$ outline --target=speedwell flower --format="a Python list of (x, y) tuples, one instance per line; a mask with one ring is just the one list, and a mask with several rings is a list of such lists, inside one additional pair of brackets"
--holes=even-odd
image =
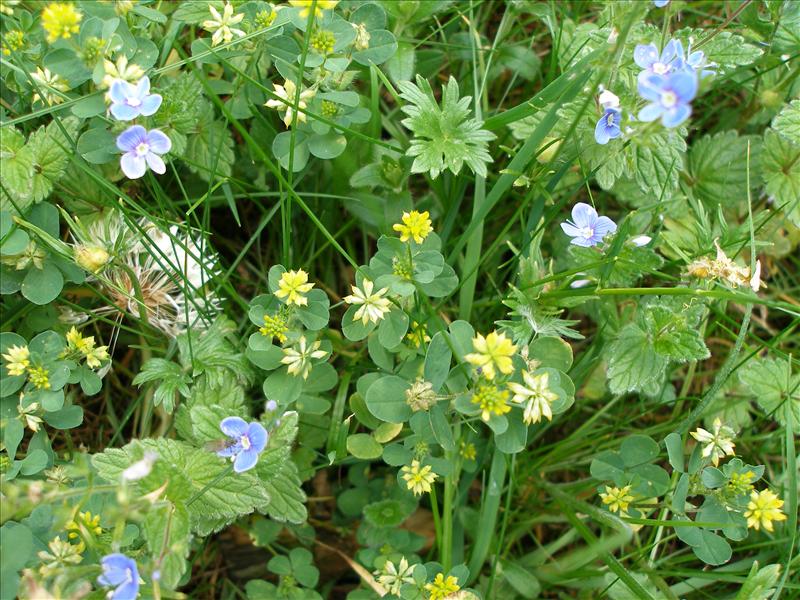
[(432, 225), (428, 211), (420, 212), (415, 210), (410, 212), (404, 212), (401, 218), (402, 223), (393, 224), (393, 230), (400, 232), (400, 240), (403, 242), (413, 238), (417, 244), (421, 244), (424, 240), (432, 231)]
[(746, 512), (743, 514), (747, 519), (747, 523), (748, 527), (758, 530), (762, 527), (767, 531), (773, 532), (773, 521), (782, 521), (787, 519), (787, 516), (781, 511), (784, 501), (780, 499), (769, 488), (761, 491), (752, 491), (750, 497)]
[(233, 6), (227, 1), (224, 6), (222, 16), (219, 12), (213, 5), (209, 4), (208, 9), (214, 19), (203, 21), (203, 27), (209, 32), (213, 31), (212, 40), (212, 46), (215, 46), (222, 42), (229, 43), (233, 40), (234, 35), (241, 37), (245, 36), (245, 31), (231, 26), (241, 23), (244, 17), (244, 13), (234, 15)]
[(254, 467), (258, 461), (259, 455), (264, 449), (268, 441), (269, 435), (265, 428), (257, 421), (249, 423), (238, 417), (233, 416), (223, 419), (220, 424), (220, 428), (230, 439), (227, 446), (217, 452), (218, 456), (229, 458), (233, 462), (234, 472), (241, 473)]
[(561, 223), (561, 228), (568, 236), (572, 237), (571, 244), (583, 247), (592, 247), (600, 243), (607, 234), (615, 232), (617, 228), (616, 224), (609, 218), (605, 216), (599, 216), (596, 210), (591, 206), (585, 203), (579, 202), (572, 209), (572, 220)]
[[(319, 18), (323, 16), (323, 10), (334, 9), (340, 0), (317, 0), (315, 7), (315, 16)], [(289, 0), (289, 4), (294, 7), (298, 7), (302, 9), (299, 13), (300, 18), (307, 18), (310, 12), (310, 9), (313, 3), (313, 0)]]
[(620, 119), (621, 121), (621, 112), (618, 108), (608, 107), (598, 121), (595, 128), (595, 139), (598, 144), (604, 145), (608, 143), (611, 139), (615, 139), (621, 136)]
[(457, 577), (449, 576), (445, 577), (441, 572), (436, 575), (433, 582), (425, 584), (425, 588), (429, 593), (429, 600), (445, 600), (460, 590)]
[(431, 486), (437, 478), (437, 474), (433, 472), (430, 465), (421, 466), (420, 462), (415, 459), (410, 466), (403, 466), (401, 470), (403, 479), (407, 482), (407, 489), (411, 490), (415, 496), (431, 492)]
[(675, 60), (678, 56), (678, 48), (680, 43), (675, 40), (670, 40), (659, 54), (658, 47), (654, 44), (641, 44), (636, 46), (633, 57), (635, 64), (645, 70), (638, 75), (641, 78), (649, 74), (665, 74), (673, 70)]
[(139, 591), (139, 577), (136, 562), (132, 559), (120, 553), (115, 553), (103, 557), (101, 561), (103, 572), (97, 580), (101, 586), (116, 588), (108, 594), (109, 600), (135, 600)]
[(82, 18), (82, 13), (76, 9), (72, 2), (55, 2), (47, 5), (43, 10), (41, 14), (41, 18), (42, 26), (47, 33), (47, 42), (52, 43), (61, 38), (68, 39), (79, 32), (80, 28), (79, 24)]
[(670, 1), (671, 0), (653, 0), (653, 3), (656, 8), (662, 8), (668, 5)]
[(702, 456), (706, 458), (710, 457), (714, 465), (718, 465), (719, 459), (727, 455), (734, 456), (734, 452), (735, 444), (733, 440), (735, 433), (731, 428), (722, 424), (721, 420), (718, 417), (713, 424), (713, 433), (701, 428), (699, 428), (690, 434), (694, 439), (704, 445), (702, 452)]
[(327, 351), (320, 350), (321, 342), (317, 340), (308, 346), (305, 336), (301, 336), (298, 345), (299, 349), (289, 348), (283, 348), (284, 357), (281, 359), (281, 363), (288, 366), (288, 373), (296, 376), (300, 375), (306, 380), (312, 368), (311, 359), (322, 359), (328, 354)]
[(635, 497), (630, 494), (631, 486), (627, 485), (621, 488), (605, 486), (605, 491), (599, 494), (604, 504), (608, 505), (610, 511), (615, 512), (619, 511), (624, 513), (628, 509), (630, 502), (634, 501)]
[(164, 174), (167, 170), (161, 155), (169, 152), (172, 146), (170, 138), (158, 129), (146, 130), (142, 125), (134, 125), (120, 134), (116, 141), (117, 147), (124, 152), (120, 162), (121, 169), (128, 178), (133, 179), (141, 178), (146, 172), (148, 167), (158, 174)]
[(543, 416), (552, 421), (552, 404), (559, 396), (549, 389), (549, 373), (545, 372), (538, 375), (534, 375), (524, 370), (522, 373), (525, 385), (513, 382), (508, 383), (508, 387), (514, 395), (511, 401), (524, 405), (524, 422), (528, 425), (539, 422)]
[(286, 305), (306, 306), (309, 302), (305, 294), (309, 292), (313, 287), (315, 283), (308, 283), (308, 273), (301, 269), (287, 271), (282, 274), (278, 284), (278, 289), (275, 293), (275, 296), (281, 299), (285, 298)]
[(116, 119), (124, 121), (132, 120), (140, 116), (151, 116), (157, 111), (162, 102), (162, 96), (158, 94), (150, 94), (150, 79), (145, 76), (140, 79), (135, 86), (121, 79), (115, 81), (110, 88), (109, 95), (112, 101), (110, 112)]
[(354, 320), (361, 319), (363, 326), (369, 322), (376, 323), (384, 318), (384, 315), (391, 311), (391, 303), (389, 299), (384, 296), (388, 290), (387, 286), (373, 293), (374, 285), (372, 281), (365, 278), (362, 282), (362, 288), (355, 286), (351, 286), (353, 294), (346, 296), (343, 300), (348, 304), (359, 306), (354, 315)]
[[(287, 79), (283, 85), (273, 84), (273, 93), (276, 97), (267, 101), (263, 106), (276, 109), (279, 113), (284, 112), (283, 121), (287, 128), (291, 126), (294, 116), (294, 109), (297, 92), (297, 88), (294, 81)], [(301, 91), (297, 103), (297, 122), (299, 123), (307, 121), (305, 111), (308, 102), (315, 96), (315, 91), (311, 89), (306, 89)]]
[(517, 349), (510, 339), (506, 338), (505, 334), (493, 331), (485, 337), (479, 333), (472, 341), (475, 352), (467, 354), (465, 358), (469, 363), (474, 365), (480, 369), (481, 374), (490, 380), (494, 379), (496, 373), (495, 368), (503, 374), (510, 374), (514, 371), (512, 357)]
[(6, 368), (9, 376), (18, 376), (24, 374), (30, 364), (30, 352), (28, 346), (20, 346), (12, 345), (7, 349), (7, 353), (1, 355), (6, 362)]
[(667, 74), (646, 73), (640, 76), (638, 82), (638, 90), (640, 95), (651, 103), (640, 110), (638, 117), (641, 121), (650, 122), (660, 118), (663, 125), (669, 128), (675, 128), (685, 121), (691, 114), (692, 110), (690, 102), (696, 97), (698, 83), (696, 74), (684, 71), (675, 71)]

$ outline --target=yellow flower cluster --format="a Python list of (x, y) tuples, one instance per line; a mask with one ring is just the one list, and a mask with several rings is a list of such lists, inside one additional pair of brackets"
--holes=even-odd
[(481, 374), (489, 380), (494, 380), (497, 371), (503, 374), (511, 374), (514, 370), (512, 358), (518, 348), (504, 334), (493, 331), (485, 337), (479, 333), (473, 340), (474, 353), (467, 354), (465, 358), (468, 362), (480, 369)]
[(493, 415), (501, 416), (511, 411), (511, 407), (508, 402), (510, 394), (507, 390), (502, 390), (497, 386), (491, 383), (487, 382), (478, 384), (473, 392), (472, 403), (478, 404), (481, 411), (481, 418), (487, 423)]
[(785, 501), (780, 499), (771, 491), (767, 489), (761, 491), (752, 491), (750, 497), (746, 512), (743, 514), (747, 519), (747, 523), (748, 527), (758, 530), (762, 527), (767, 531), (773, 532), (773, 521), (782, 521), (788, 519), (781, 509)]
[(282, 274), (278, 284), (278, 289), (274, 295), (280, 299), (284, 299), (287, 305), (307, 306), (308, 302), (306, 295), (313, 287), (315, 283), (308, 283), (308, 273), (300, 269), (287, 271)]
[(2, 54), (7, 56), (14, 52), (20, 50), (24, 47), (25, 43), (24, 33), (20, 30), (11, 30), (4, 35), (2, 41)]
[(288, 339), (285, 334), (288, 330), (288, 325), (286, 316), (279, 312), (274, 315), (265, 314), (263, 318), (264, 325), (258, 329), (263, 336), (277, 339), (280, 343), (284, 343)]
[(422, 466), (418, 460), (413, 460), (411, 466), (406, 466), (402, 467), (401, 472), (403, 473), (402, 477), (407, 483), (407, 488), (412, 491), (415, 496), (431, 492), (431, 486), (437, 478), (436, 473), (433, 473), (431, 465)]
[(429, 593), (429, 600), (443, 600), (460, 590), (457, 577), (449, 576), (445, 577), (441, 572), (436, 575), (433, 582), (426, 584), (425, 588)]
[(71, 520), (67, 523), (65, 528), (68, 533), (68, 539), (78, 541), (77, 546), (81, 549), (78, 551), (82, 552), (84, 547), (84, 540), (90, 540), (97, 536), (99, 536), (104, 532), (100, 524), (100, 515), (94, 515), (89, 511), (78, 513), (78, 518)]
[(634, 496), (630, 494), (631, 488), (630, 484), (621, 488), (608, 486), (605, 486), (605, 492), (600, 494), (603, 504), (607, 504), (611, 512), (626, 512), (630, 503), (635, 500)]
[(76, 9), (73, 3), (61, 2), (54, 2), (46, 6), (42, 12), (41, 17), (42, 26), (47, 33), (47, 42), (52, 43), (61, 38), (68, 39), (74, 34), (78, 33), (80, 28), (79, 24), (82, 18), (81, 12)]
[(103, 362), (109, 359), (108, 346), (103, 346), (95, 347), (94, 336), (83, 337), (74, 325), (66, 335), (66, 338), (68, 346), (64, 353), (64, 356), (75, 355), (81, 356), (85, 359), (87, 367), (96, 368), (100, 367)]
[[(307, 18), (309, 15), (311, 6), (314, 4), (313, 0), (289, 0), (289, 4), (293, 7), (298, 7), (302, 9), (298, 15), (302, 18)], [(335, 8), (339, 1), (340, 0), (316, 0), (315, 11), (315, 17), (323, 17), (323, 10), (327, 10)]]
[(432, 223), (430, 219), (428, 211), (420, 212), (415, 210), (410, 212), (404, 212), (401, 219), (402, 223), (393, 224), (393, 229), (400, 233), (400, 240), (403, 242), (413, 239), (417, 244), (421, 244), (424, 240), (432, 231)]

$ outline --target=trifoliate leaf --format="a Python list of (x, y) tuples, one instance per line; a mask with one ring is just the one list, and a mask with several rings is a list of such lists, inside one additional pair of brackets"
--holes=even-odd
[(751, 360), (739, 369), (739, 380), (755, 398), (762, 410), (770, 417), (785, 425), (787, 421), (787, 402), (793, 419), (793, 431), (800, 431), (800, 373), (793, 373), (787, 360), (766, 358)]
[(772, 128), (789, 142), (800, 145), (800, 99), (796, 99), (784, 107), (778, 115), (773, 119)]
[(483, 122), (469, 117), (471, 97), (459, 98), (459, 85), (452, 76), (443, 90), (441, 108), (437, 103), (429, 82), (418, 75), (415, 84), (409, 81), (397, 83), (401, 91), (400, 97), (409, 102), (401, 110), (409, 116), (401, 122), (415, 135), (406, 154), (415, 158), (411, 171), (415, 173), (429, 172), (434, 179), (446, 168), (457, 175), (465, 163), (476, 174), (486, 177), (486, 164), (493, 162), (487, 148), (487, 143), (495, 138), (494, 134), (482, 128)]
[(800, 226), (800, 145), (793, 143), (777, 134), (774, 130), (768, 129), (765, 134), (763, 149), (761, 156), (761, 171), (766, 183), (766, 192), (774, 197), (776, 206), (781, 207), (790, 220), (796, 225)]

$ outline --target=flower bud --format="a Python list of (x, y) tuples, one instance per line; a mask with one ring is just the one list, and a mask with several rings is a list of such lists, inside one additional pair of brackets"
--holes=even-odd
[(75, 261), (83, 268), (93, 273), (97, 273), (102, 270), (105, 265), (110, 261), (110, 255), (106, 250), (98, 246), (92, 246), (80, 245), (75, 248)]

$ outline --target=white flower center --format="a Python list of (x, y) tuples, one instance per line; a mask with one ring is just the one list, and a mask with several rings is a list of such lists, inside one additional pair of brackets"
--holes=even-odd
[(142, 142), (136, 146), (135, 151), (137, 155), (141, 157), (147, 155), (150, 150), (150, 146), (146, 142)]
[(669, 70), (669, 65), (664, 63), (659, 62), (655, 62), (652, 66), (653, 72), (657, 74), (666, 74)]
[(250, 449), (251, 445), (251, 443), (249, 439), (246, 435), (242, 435), (240, 439), (240, 443), (241, 443), (243, 449), (246, 450)]
[(677, 97), (675, 93), (670, 91), (665, 91), (667, 92), (663, 92), (661, 97), (662, 105), (667, 108), (671, 108), (677, 104)]
[(587, 226), (580, 229), (581, 234), (584, 238), (589, 239), (593, 237), (594, 233), (594, 232), (593, 228)]
[(607, 117), (607, 126), (609, 126), (609, 127), (614, 125), (614, 119), (615, 115), (612, 111), (612, 113), (609, 113)]
[(129, 106), (133, 107), (137, 107), (141, 106), (142, 102), (139, 98), (128, 98), (126, 101)]

